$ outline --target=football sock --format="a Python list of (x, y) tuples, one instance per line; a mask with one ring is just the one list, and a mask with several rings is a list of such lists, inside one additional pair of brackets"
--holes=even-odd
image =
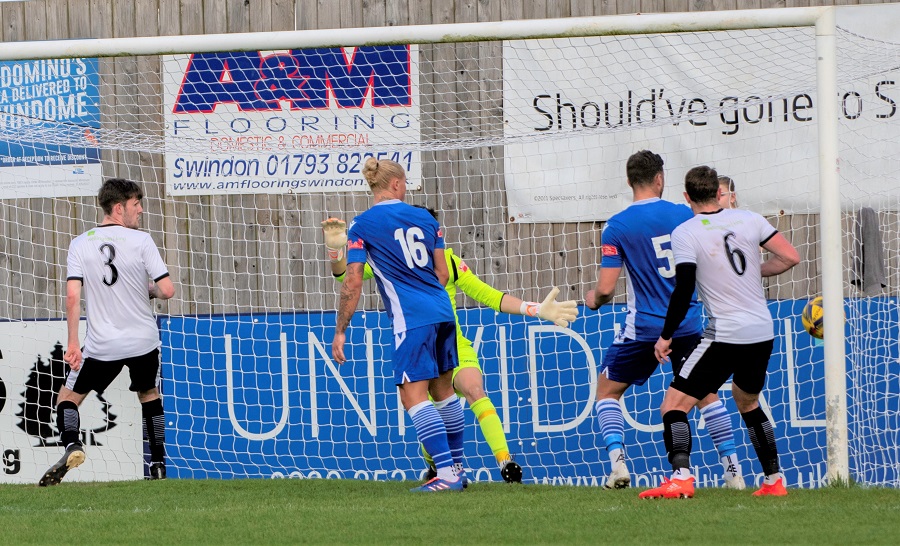
[(165, 462), (165, 422), (163, 406), (161, 397), (154, 400), (142, 403), (142, 416), (144, 437), (149, 443), (151, 455), (151, 462)]
[(57, 405), (57, 426), (60, 433), (61, 444), (67, 448), (74, 443), (81, 444), (80, 439), (80, 417), (78, 407), (73, 401), (63, 401)]
[(773, 428), (767, 416), (760, 406), (749, 412), (741, 414), (760, 463), (766, 476), (778, 474), (780, 470), (778, 461), (778, 457)]
[(704, 419), (707, 430), (714, 443), (728, 478), (739, 474), (739, 469), (732, 425), (729, 413), (721, 401), (718, 400), (701, 409), (700, 412)]
[(618, 400), (607, 398), (594, 403), (601, 434), (610, 457), (610, 461), (613, 466), (620, 462), (624, 463), (624, 418), (621, 407)]
[(446, 481), (451, 482), (456, 482), (459, 478), (454, 470), (452, 466), (450, 467), (445, 467), (437, 468), (437, 478)]
[(685, 412), (676, 410), (672, 410), (663, 415), (664, 431), (664, 441), (666, 449), (668, 453), (668, 457), (674, 471), (686, 470), (689, 478), (690, 456), (692, 446), (691, 429)]
[(496, 409), (489, 397), (486, 396), (474, 402), (471, 406), (471, 410), (475, 415), (478, 421), (484, 437), (499, 464), (503, 463), (511, 458), (505, 434), (503, 430), (503, 426)]
[(451, 476), (447, 479), (452, 480), (452, 467), (453, 461), (447, 441), (447, 436), (444, 423), (431, 401), (424, 401), (409, 409), (408, 413), (413, 422), (418, 438), (432, 458), (440, 476), (442, 469)]
[(436, 409), (444, 424), (448, 445), (453, 462), (462, 464), (463, 460), (464, 442), (464, 434), (465, 420), (463, 410), (458, 398), (455, 394), (450, 397), (441, 401), (435, 401), (433, 405)]
[(780, 472), (775, 474), (765, 476), (763, 483), (766, 485), (774, 485), (778, 480), (782, 478), (782, 474)]
[(724, 475), (725, 479), (730, 479), (742, 475), (739, 462), (736, 453), (731, 455), (725, 456), (720, 459), (724, 469)]
[(420, 443), (420, 448), (423, 455), (423, 457), (426, 463), (429, 467), (433, 467), (434, 466), (434, 462), (433, 460), (427, 451), (424, 445)]

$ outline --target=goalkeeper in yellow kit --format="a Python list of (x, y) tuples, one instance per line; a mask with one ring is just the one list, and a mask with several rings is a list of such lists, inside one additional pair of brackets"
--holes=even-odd
[[(506, 482), (515, 483), (522, 481), (522, 467), (512, 459), (501, 421), (493, 404), (484, 391), (482, 373), (476, 352), (471, 342), (463, 335), (456, 316), (459, 362), (459, 366), (453, 371), (452, 379), (456, 392), (467, 400), (472, 411), (478, 420), (483, 434), (501, 469), (501, 475)], [(456, 292), (458, 288), (475, 300), (497, 311), (512, 314), (535, 316), (564, 327), (577, 318), (578, 311), (576, 301), (556, 302), (558, 289), (554, 287), (542, 303), (528, 302), (497, 290), (480, 280), (448, 246), (445, 253), (450, 276), (446, 288), (456, 315)], [(335, 218), (328, 218), (322, 225), (332, 271), (337, 280), (342, 282), (346, 267), (346, 257), (344, 249), (347, 239), (345, 221)], [(429, 469), (428, 479), (436, 472), (428, 454), (423, 450)], [(370, 266), (366, 263), (363, 278), (370, 279), (375, 276)], [(435, 216), (433, 209), (428, 209)]]

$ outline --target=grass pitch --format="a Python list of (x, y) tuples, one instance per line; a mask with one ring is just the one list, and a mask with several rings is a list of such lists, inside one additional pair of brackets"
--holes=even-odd
[(574, 543), (751, 544), (896, 544), (900, 538), (900, 490), (856, 487), (790, 491), (786, 498), (753, 498), (750, 490), (740, 492), (716, 489), (698, 489), (694, 500), (638, 500), (637, 490), (605, 491), (600, 488), (476, 483), (463, 493), (409, 494), (413, 482), (385, 482), (306, 480), (170, 480), (162, 482), (64, 483), (56, 487), (0, 486), (0, 541), (4, 544), (321, 544), (342, 543), (371, 544), (570, 544)]

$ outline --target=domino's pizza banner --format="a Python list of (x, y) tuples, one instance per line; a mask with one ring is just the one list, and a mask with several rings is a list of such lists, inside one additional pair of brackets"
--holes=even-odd
[[(400, 405), (390, 368), (392, 338), (388, 319), (383, 312), (357, 312), (348, 331), (347, 363), (340, 367), (330, 359), (334, 313), (301, 313), (161, 318), (169, 476), (188, 478), (288, 478), (419, 479), (423, 468), (414, 428)], [(583, 315), (566, 330), (534, 319), (497, 314), (484, 308), (459, 310), (464, 332), (475, 343), (485, 374), (485, 386), (503, 422), (512, 453), (523, 466), (527, 483), (602, 485), (609, 462), (593, 411), (597, 373), (605, 353), (625, 315), (623, 306), (606, 306), (599, 312), (582, 309)], [(816, 488), (824, 483), (826, 454), (823, 346), (803, 331), (799, 314), (804, 301), (770, 303), (778, 334), (761, 405), (773, 418), (782, 463), (790, 485)], [(643, 386), (633, 388), (624, 398), (626, 439), (635, 485), (646, 486), (670, 471), (663, 445), (661, 417), (658, 410), (672, 373), (666, 365)], [(851, 438), (864, 427), (875, 434), (871, 446), (861, 445), (870, 462), (883, 457), (877, 446), (893, 445), (900, 420), (896, 411), (872, 412), (850, 407)], [(472, 414), (467, 410), (465, 463), (476, 480), (500, 481), (499, 470)], [(701, 485), (714, 485), (723, 471), (705, 428), (696, 411), (691, 415), (695, 445), (692, 463)], [(726, 385), (720, 393), (731, 413), (744, 474), (757, 482), (762, 478), (755, 457)], [(896, 344), (868, 344), (865, 355), (866, 374), (887, 377), (898, 356)], [(897, 322), (897, 306), (884, 301), (866, 300), (847, 310), (848, 318), (877, 316), (886, 323)], [(866, 481), (900, 480), (897, 462), (881, 461), (863, 468), (855, 458), (853, 472)], [(885, 381), (878, 398), (900, 399), (900, 384)], [(848, 336), (848, 343), (862, 342)]]
[(100, 183), (101, 171), (98, 132), (100, 128), (100, 110), (98, 60), (94, 58), (67, 58), (34, 60), (0, 61), (0, 199), (96, 195)]
[(421, 154), (413, 149), (420, 142), (418, 72), (418, 48), (412, 45), (398, 45), (260, 52), (234, 52), (163, 56), (167, 194), (186, 195), (369, 191), (361, 172), (367, 157), (398, 161), (406, 170), (408, 186), (417, 189), (421, 183)]
[[(818, 212), (819, 202), (815, 29), (791, 28), (699, 33), (508, 41), (503, 46), (504, 169), (509, 215), (518, 222), (603, 221), (630, 204), (632, 197), (625, 178), (625, 162), (632, 153), (645, 148), (663, 155), (667, 184), (664, 197), (682, 203), (683, 180), (688, 168), (707, 164), (735, 180), (741, 204), (765, 215)], [(893, 150), (886, 144), (900, 140), (899, 105), (900, 87), (891, 59), (900, 40), (900, 5), (838, 7), (839, 93), (841, 183), (868, 187), (873, 179), (879, 182), (878, 200), (900, 197), (900, 185), (896, 182)], [(870, 192), (848, 192), (842, 198), (846, 206), (876, 206)]]

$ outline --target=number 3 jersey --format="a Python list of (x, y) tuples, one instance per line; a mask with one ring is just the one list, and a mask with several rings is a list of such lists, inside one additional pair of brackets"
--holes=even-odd
[(82, 356), (107, 361), (145, 355), (160, 346), (159, 330), (152, 312), (148, 287), (150, 278), (156, 281), (167, 277), (169, 273), (152, 238), (147, 233), (117, 225), (103, 225), (92, 229), (75, 238), (70, 244), (67, 262), (67, 280), (80, 280), (84, 287), (87, 321), (87, 332)]
[(738, 344), (748, 344), (774, 339), (774, 326), (762, 288), (760, 247), (778, 232), (760, 215), (748, 210), (726, 209), (713, 213), (698, 214), (673, 231), (672, 242), (676, 264), (693, 263), (697, 265), (696, 274), (697, 291), (707, 310), (710, 321), (704, 336), (715, 341)]
[(415, 207), (398, 200), (388, 200), (376, 204), (353, 220), (348, 231), (348, 263), (368, 263), (371, 267), (388, 314), (392, 321), (394, 333), (398, 334), (417, 327), (455, 320), (448, 294), (440, 283), (435, 272), (433, 255), (436, 248), (445, 248), (440, 226), (427, 210)]
[[(679, 225), (694, 215), (688, 207), (657, 198), (651, 198), (635, 202), (609, 219), (602, 232), (602, 268), (615, 268), (624, 266), (627, 289), (627, 317), (618, 336), (639, 341), (656, 341), (662, 332), (669, 301), (675, 285), (675, 265), (671, 242), (672, 231)], [(699, 334), (702, 329), (699, 303), (694, 298), (685, 318), (679, 326), (674, 335), (678, 337)]]

